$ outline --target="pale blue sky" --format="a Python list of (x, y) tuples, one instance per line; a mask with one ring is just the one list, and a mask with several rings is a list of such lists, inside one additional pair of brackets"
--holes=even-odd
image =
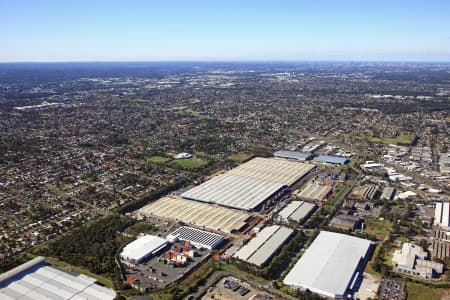
[(393, 60), (450, 61), (450, 1), (442, 0), (405, 1), (401, 0), (309, 0), (284, 1), (242, 0), (175, 1), (125, 0), (0, 0), (0, 61), (126, 61), (181, 60)]

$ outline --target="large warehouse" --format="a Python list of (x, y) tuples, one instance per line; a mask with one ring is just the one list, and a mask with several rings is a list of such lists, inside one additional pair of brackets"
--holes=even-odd
[(173, 243), (176, 242), (188, 242), (194, 246), (198, 248), (215, 249), (221, 246), (227, 239), (223, 236), (218, 234), (189, 227), (185, 226), (182, 226), (167, 236), (167, 240)]
[(140, 209), (139, 211), (142, 215), (162, 217), (184, 222), (185, 223), (220, 231), (227, 233), (231, 233), (232, 231), (239, 230), (246, 225), (246, 221), (249, 217), (249, 214), (243, 212), (209, 204), (195, 201), (191, 201), (171, 196), (166, 196)]
[(156, 236), (150, 235), (145, 235), (138, 238), (129, 244), (125, 246), (119, 256), (124, 260), (126, 260), (135, 264), (139, 264), (152, 257), (165, 248), (169, 244), (166, 240)]
[(294, 230), (283, 226), (274, 225), (272, 226), (266, 227), (260, 232), (244, 246), (237, 251), (234, 255), (237, 258), (260, 267), (264, 266), (269, 260), (277, 251), (281, 247), (283, 246), (285, 241), (289, 239)]
[(243, 164), (236, 168), (231, 170), (185, 192), (181, 196), (187, 199), (219, 204), (224, 206), (246, 210), (253, 210), (259, 206), (266, 200), (276, 196), (288, 187), (306, 175), (315, 166), (298, 162), (274, 158), (255, 158)]
[(111, 289), (96, 284), (96, 280), (90, 277), (83, 275), (76, 276), (45, 264), (43, 257), (38, 257), (0, 275), (0, 299), (5, 300), (19, 300), (48, 299), (59, 300), (63, 299), (84, 300), (111, 300), (116, 297), (116, 293)]
[(343, 298), (353, 293), (353, 289), (355, 284), (362, 273), (371, 251), (372, 245), (371, 241), (347, 235), (332, 232), (322, 231), (287, 275), (283, 281), (287, 285), (294, 289), (309, 290), (320, 295), (333, 298)]

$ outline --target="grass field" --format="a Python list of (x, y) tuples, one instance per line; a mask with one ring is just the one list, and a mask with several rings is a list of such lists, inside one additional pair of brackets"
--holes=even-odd
[(125, 233), (136, 236), (137, 235), (140, 233), (148, 233), (150, 234), (156, 232), (157, 228), (149, 224), (141, 222), (140, 222), (130, 226), (125, 229)]
[(150, 163), (157, 164), (163, 164), (171, 160), (171, 159), (166, 157), (160, 156), (153, 156), (146, 158), (146, 161)]
[(101, 284), (107, 287), (112, 288), (113, 288), (113, 284), (111, 280), (105, 277), (93, 273), (84, 268), (76, 266), (71, 265), (65, 262), (59, 260), (53, 257), (47, 257), (46, 256), (45, 261), (50, 264), (58, 267), (78, 274), (82, 274), (86, 275), (95, 279)]
[(442, 296), (446, 291), (446, 289), (438, 289), (434, 287), (427, 287), (427, 286), (411, 282), (407, 282), (406, 286), (407, 290), (408, 297), (406, 298), (409, 300), (440, 300)]
[(391, 222), (388, 220), (383, 220), (383, 221), (373, 217), (369, 216), (365, 218), (365, 230), (368, 234), (373, 235), (380, 241), (384, 239), (388, 234), (389, 230), (391, 226)]
[(189, 170), (193, 170), (200, 169), (208, 165), (209, 163), (208, 161), (197, 159), (193, 160), (176, 160), (170, 163), (174, 166), (183, 169)]
[(394, 138), (389, 138), (371, 137), (367, 137), (367, 140), (372, 143), (390, 144), (407, 145), (411, 145), (414, 141), (416, 137), (414, 136), (406, 135), (402, 135)]
[(189, 108), (187, 108), (185, 109), (179, 110), (178, 113), (188, 115), (196, 116), (200, 114), (198, 111), (193, 110)]
[(253, 156), (253, 155), (246, 153), (236, 153), (238, 154), (233, 154), (227, 157), (227, 159), (234, 161), (237, 163), (242, 163), (252, 158)]

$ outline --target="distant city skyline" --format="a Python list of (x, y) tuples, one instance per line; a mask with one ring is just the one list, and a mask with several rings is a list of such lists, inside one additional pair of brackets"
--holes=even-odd
[(143, 61), (306, 61), (310, 60), (369, 61), (450, 61), (450, 1), (385, 1), (333, 1), (329, 0), (307, 1), (176, 1), (111, 1), (99, 0), (95, 1), (17, 0), (12, 1), (0, 0), (0, 62)]

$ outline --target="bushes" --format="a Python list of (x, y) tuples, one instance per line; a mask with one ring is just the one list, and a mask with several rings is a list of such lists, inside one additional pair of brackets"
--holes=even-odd
[(114, 258), (116, 252), (125, 241), (121, 241), (116, 237), (116, 233), (119, 228), (126, 226), (132, 222), (129, 218), (115, 214), (95, 221), (85, 226), (78, 228), (67, 234), (49, 243), (47, 248), (39, 251), (42, 255), (55, 257), (68, 263), (73, 265), (86, 267), (89, 271), (99, 274), (114, 274), (116, 269)]

